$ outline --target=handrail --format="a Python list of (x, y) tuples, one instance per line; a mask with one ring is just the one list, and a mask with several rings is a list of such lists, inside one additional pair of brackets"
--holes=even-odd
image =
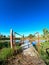
[[(21, 46), (23, 50), (27, 49), (33, 46), (29, 46), (32, 44), (27, 44), (29, 45)], [(24, 48), (27, 46), (28, 46), (28, 48)]]
[(14, 33), (20, 36), (24, 36), (16, 32)]

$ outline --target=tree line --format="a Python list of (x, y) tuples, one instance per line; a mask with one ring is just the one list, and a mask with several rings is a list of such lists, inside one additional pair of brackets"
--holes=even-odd
[[(45, 28), (41, 31), (43, 31), (43, 34), (41, 36), (42, 38), (48, 41), (49, 41), (49, 30), (46, 28)], [(10, 35), (7, 36), (0, 33), (0, 39), (3, 40), (9, 40), (10, 39)], [(37, 37), (33, 34), (30, 34), (26, 37), (28, 38), (32, 39), (30, 38), (35, 38)], [(20, 39), (19, 37), (18, 39)], [(16, 37), (16, 39), (17, 39), (17, 38)]]

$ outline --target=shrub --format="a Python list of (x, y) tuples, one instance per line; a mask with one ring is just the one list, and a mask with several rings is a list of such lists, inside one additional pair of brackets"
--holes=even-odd
[(3, 47), (7, 47), (7, 49), (10, 45), (10, 43), (8, 42), (0, 42), (0, 49), (5, 48)]
[(0, 42), (0, 49), (2, 49), (2, 45), (3, 46)]
[(46, 51), (46, 48), (49, 48), (49, 42), (45, 42), (41, 43), (40, 55), (42, 59), (43, 59), (46, 64), (47, 65), (49, 65), (49, 57), (47, 53), (45, 52), (48, 52), (49, 54), (49, 50)]

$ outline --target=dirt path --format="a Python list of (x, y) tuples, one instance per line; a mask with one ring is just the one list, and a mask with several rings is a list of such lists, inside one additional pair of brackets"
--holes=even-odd
[(18, 55), (11, 61), (10, 61), (9, 65), (46, 65), (42, 59), (41, 61), (41, 57), (40, 59), (39, 55), (36, 50), (32, 47), (31, 48), (27, 48), (29, 49), (23, 51), (23, 53)]

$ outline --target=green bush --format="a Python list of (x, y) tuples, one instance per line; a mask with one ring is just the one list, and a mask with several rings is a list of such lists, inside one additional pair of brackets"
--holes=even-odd
[[(49, 57), (47, 53), (46, 52), (46, 48), (49, 48), (49, 42), (44, 42), (42, 43), (41, 44), (40, 55), (41, 58), (45, 61), (46, 65), (49, 65)], [(49, 50), (48, 51), (49, 53)]]
[(9, 48), (3, 48), (0, 52), (0, 61), (1, 61), (5, 60), (13, 55), (14, 51), (13, 49)]
[(0, 49), (5, 48), (3, 47), (7, 47), (7, 49), (10, 45), (10, 43), (8, 42), (0, 42)]
[(0, 42), (0, 49), (2, 49), (2, 45), (3, 46)]

